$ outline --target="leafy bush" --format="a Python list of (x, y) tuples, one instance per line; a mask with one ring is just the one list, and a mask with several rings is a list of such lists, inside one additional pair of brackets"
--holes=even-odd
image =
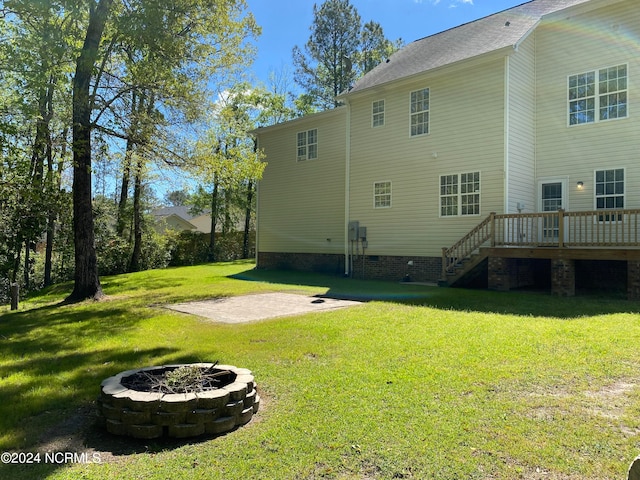
[[(205, 234), (198, 232), (183, 231), (176, 234), (173, 243), (170, 266), (183, 266), (199, 264), (210, 261), (209, 256), (209, 252), (210, 234)], [(230, 261), (243, 258), (243, 246), (244, 232), (229, 232), (223, 235), (217, 232), (215, 240), (215, 261)], [(248, 257), (251, 258), (255, 255), (255, 232), (251, 231), (249, 241), (249, 251)]]

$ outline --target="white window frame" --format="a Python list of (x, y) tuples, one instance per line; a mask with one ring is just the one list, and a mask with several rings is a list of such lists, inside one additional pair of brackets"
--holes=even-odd
[[(378, 182), (374, 182), (373, 187), (373, 209), (383, 209), (392, 207), (392, 181), (380, 181)], [(379, 190), (379, 188), (384, 188), (384, 190)]]
[[(572, 127), (629, 118), (629, 63), (621, 64), (599, 68), (567, 76), (567, 126)], [(624, 96), (625, 101), (612, 104), (607, 108), (605, 98)], [(585, 101), (587, 108), (581, 111), (572, 111), (572, 105)], [(617, 74), (621, 68), (624, 68), (624, 76), (617, 76), (609, 81), (608, 75), (615, 69)], [(580, 114), (586, 115), (590, 111), (593, 117), (580, 122)], [(610, 116), (612, 111), (616, 111), (616, 116)], [(586, 81), (590, 75), (592, 82)], [(624, 115), (619, 115), (622, 107)], [(578, 119), (572, 124), (573, 117)], [(609, 114), (603, 115), (608, 110)]]
[[(443, 218), (477, 216), (481, 215), (481, 171), (467, 172), (439, 175), (439, 216)], [(464, 201), (466, 197), (477, 197), (477, 201), (470, 202)], [(472, 213), (463, 211), (470, 206), (474, 208)], [(470, 182), (466, 177), (464, 182), (462, 178), (470, 175), (473, 177)], [(473, 190), (469, 191), (469, 186), (472, 186)]]
[[(626, 204), (626, 178), (627, 180), (626, 168), (622, 167), (616, 167), (612, 168), (599, 168), (594, 171), (594, 210), (606, 212), (607, 210), (624, 209)], [(616, 185), (619, 181), (615, 177), (618, 172), (622, 172), (622, 193), (616, 193)], [(613, 199), (614, 203), (618, 203), (617, 199), (622, 198), (622, 206), (606, 207), (606, 200), (610, 198)], [(608, 221), (612, 220), (608, 215), (604, 214), (599, 216), (599, 221)], [(603, 172), (605, 176), (604, 181), (598, 182), (598, 172)], [(608, 172), (613, 172), (614, 177), (613, 180), (607, 181), (606, 176)], [(608, 184), (613, 186), (613, 192), (607, 193), (606, 188)], [(603, 199), (605, 204), (604, 206), (600, 207), (598, 205), (598, 199)], [(599, 189), (598, 185), (603, 183), (603, 192), (598, 194)]]
[(376, 128), (381, 127), (385, 125), (385, 99), (380, 99), (382, 100), (377, 100), (372, 102), (372, 117), (371, 124), (372, 128)]
[[(423, 88), (421, 89), (410, 92), (410, 136), (413, 137), (424, 135), (428, 135), (430, 131), (430, 88)], [(422, 94), (422, 98), (417, 98), (418, 94)]]
[(298, 132), (296, 136), (296, 151), (297, 149), (296, 157), (298, 162), (303, 161), (318, 159), (318, 133), (317, 128), (304, 131)]

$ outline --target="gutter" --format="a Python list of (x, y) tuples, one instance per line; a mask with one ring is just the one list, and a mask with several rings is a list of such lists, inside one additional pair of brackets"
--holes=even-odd
[(348, 227), (350, 219), (350, 168), (351, 146), (351, 105), (349, 100), (345, 98), (346, 118), (346, 139), (345, 148), (346, 152), (345, 157), (345, 208), (344, 233), (345, 276), (350, 276), (349, 263), (350, 263), (349, 250)]

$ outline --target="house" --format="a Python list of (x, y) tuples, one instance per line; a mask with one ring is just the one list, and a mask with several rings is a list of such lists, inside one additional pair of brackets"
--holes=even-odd
[(189, 212), (189, 207), (185, 206), (175, 206), (173, 207), (164, 207), (154, 210), (152, 214), (158, 231), (163, 232), (167, 230), (186, 231), (196, 231), (199, 229), (190, 221), (194, 218)]
[(489, 288), (504, 290), (547, 282), (555, 294), (569, 295), (602, 279), (627, 289), (630, 298), (640, 298), (640, 10), (636, 0), (536, 0), (410, 43), (363, 77), (339, 98), (345, 106), (254, 131), (268, 163), (258, 189), (257, 256), (258, 268), (288, 268), (338, 273), (367, 278), (442, 282), (451, 285), (465, 283), (475, 272)]

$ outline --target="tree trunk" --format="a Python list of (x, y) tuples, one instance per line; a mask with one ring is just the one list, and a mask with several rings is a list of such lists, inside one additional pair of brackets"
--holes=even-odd
[(54, 241), (55, 229), (55, 223), (57, 219), (57, 202), (53, 200), (58, 198), (59, 189), (58, 182), (54, 181), (55, 175), (53, 159), (53, 149), (51, 136), (50, 123), (53, 116), (53, 97), (55, 82), (55, 78), (51, 76), (48, 87), (47, 104), (47, 138), (46, 147), (47, 173), (45, 185), (46, 191), (54, 195), (48, 195), (46, 227), (46, 242), (44, 272), (44, 286), (52, 285), (52, 262)]
[(253, 197), (253, 181), (249, 180), (247, 187), (246, 207), (245, 212), (245, 220), (243, 240), (242, 258), (246, 260), (249, 256), (249, 247), (251, 218)]
[(215, 261), (215, 234), (217, 223), (218, 199), (218, 184), (214, 183), (212, 195), (211, 206), (211, 228), (209, 248), (208, 257), (208, 261), (213, 262)]
[(141, 207), (142, 185), (142, 170), (143, 168), (141, 156), (138, 156), (138, 161), (136, 167), (134, 181), (134, 210), (133, 214), (134, 226), (134, 237), (133, 250), (130, 263), (129, 271), (136, 272), (141, 269), (140, 261), (142, 242), (142, 216)]
[(138, 97), (135, 90), (132, 93), (131, 114), (131, 123), (126, 145), (123, 167), (123, 173), (120, 196), (118, 207), (117, 222), (117, 235), (123, 238), (126, 224), (126, 207), (128, 200), (128, 195), (131, 170), (131, 160), (134, 148), (134, 138), (137, 123), (136, 120)]
[(73, 80), (73, 156), (74, 160), (73, 177), (73, 200), (75, 259), (74, 289), (66, 301), (73, 302), (90, 298), (99, 299), (103, 296), (97, 269), (97, 257), (95, 248), (94, 225), (92, 206), (92, 191), (91, 166), (92, 162), (91, 145), (91, 121), (92, 101), (90, 97), (90, 87), (93, 69), (98, 56), (98, 48), (113, 0), (99, 0), (97, 6), (91, 9), (85, 41), (76, 63), (76, 70)]

